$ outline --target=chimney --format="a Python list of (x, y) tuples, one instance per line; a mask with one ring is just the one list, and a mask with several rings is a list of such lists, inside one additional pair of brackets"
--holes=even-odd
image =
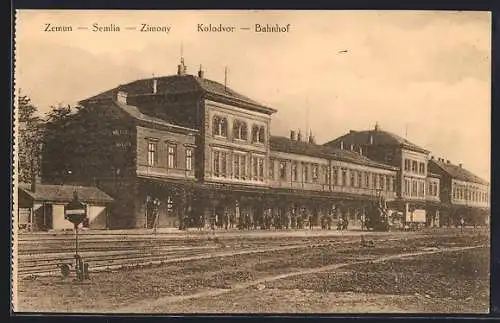
[(204, 71), (202, 69), (202, 65), (200, 65), (200, 68), (198, 72), (198, 76), (199, 78), (203, 78), (204, 76)]
[(298, 142), (302, 141), (302, 135), (300, 129), (298, 131), (297, 137), (297, 141), (300, 141)]
[(180, 75), (185, 75), (187, 71), (187, 67), (184, 62), (184, 60), (181, 56), (181, 61), (179, 65), (178, 64), (178, 68), (177, 75), (182, 76)]
[(462, 163), (459, 163), (459, 167), (462, 168)]
[(355, 133), (357, 131), (353, 130), (350, 130), (349, 133)]
[(294, 130), (290, 130), (290, 140), (292, 141), (296, 141), (296, 132)]
[(434, 160), (434, 156), (431, 156), (431, 160)]
[(118, 91), (116, 100), (120, 103), (127, 104), (127, 92), (123, 91)]
[(378, 121), (375, 125), (374, 130), (377, 131), (379, 130), (379, 126)]
[(32, 192), (36, 192), (36, 188), (38, 184), (41, 184), (41, 180), (40, 176), (39, 176), (35, 173), (32, 174), (31, 185), (31, 190)]
[(157, 92), (157, 80), (155, 77), (153, 80), (153, 94), (156, 94)]
[(448, 164), (450, 164), (450, 161), (448, 160), (445, 162)]
[(342, 140), (340, 143), (340, 149), (343, 150), (344, 148), (344, 143)]
[(308, 141), (310, 144), (315, 144), (315, 140), (311, 130), (310, 131)]

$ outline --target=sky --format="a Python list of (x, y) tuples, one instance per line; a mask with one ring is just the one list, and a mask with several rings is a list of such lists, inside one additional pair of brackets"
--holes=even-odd
[[(206, 78), (224, 83), (224, 69), (228, 69), (227, 83), (228, 87), (279, 111), (272, 117), (271, 134), (288, 136), (291, 129), (312, 130), (318, 143), (329, 141), (351, 130), (368, 130), (378, 123), (380, 128), (394, 133), (430, 150), (433, 156), (447, 159), (486, 179), (490, 179), (491, 77), (491, 14), (487, 12), (407, 11), (63, 11), (23, 10), (16, 13), (15, 64), (15, 88), (30, 97), (41, 113), (47, 112), (51, 105), (70, 104), (136, 79), (174, 74), (182, 51), (189, 73), (195, 74), (202, 64)], [(252, 28), (248, 31), (238, 30), (232, 33), (201, 33), (196, 29), (199, 23)], [(143, 24), (171, 26), (170, 33), (142, 33), (124, 28)], [(253, 31), (254, 24), (290, 25), (289, 33), (257, 33)], [(121, 31), (102, 33), (91, 31), (93, 24), (121, 26)], [(44, 32), (47, 23), (54, 25), (72, 25), (74, 32)], [(74, 30), (86, 26), (88, 30)]]

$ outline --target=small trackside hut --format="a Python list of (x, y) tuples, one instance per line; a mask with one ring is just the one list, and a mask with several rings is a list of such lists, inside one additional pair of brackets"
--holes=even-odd
[(109, 220), (108, 211), (108, 204), (114, 201), (112, 198), (100, 190), (96, 187), (88, 186), (58, 185), (52, 185), (42, 184), (34, 182), (33, 184), (20, 184), (18, 189), (19, 203), (18, 221), (20, 230), (35, 231), (62, 230), (69, 230), (73, 229), (73, 224), (65, 219), (64, 208), (66, 204), (71, 202), (76, 191), (80, 199), (86, 206), (87, 218), (80, 226), (84, 228), (101, 229), (107, 229)]

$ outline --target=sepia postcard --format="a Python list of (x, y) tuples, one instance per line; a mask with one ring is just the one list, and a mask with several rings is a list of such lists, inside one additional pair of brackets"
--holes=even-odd
[(15, 11), (14, 111), (14, 144), (12, 262), (12, 313), (158, 313), (162, 314), (223, 313), (489, 313), (490, 309), (490, 190), (491, 13), (447, 11), (315, 11), (19, 10)]

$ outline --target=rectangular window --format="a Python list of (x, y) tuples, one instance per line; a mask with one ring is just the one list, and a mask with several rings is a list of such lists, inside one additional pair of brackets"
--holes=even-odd
[(234, 154), (233, 157), (233, 175), (235, 179), (239, 179), (240, 177), (240, 162), (241, 155), (237, 154)]
[(219, 177), (220, 175), (220, 152), (218, 151), (213, 151), (213, 174), (215, 177)]
[(390, 184), (390, 176), (387, 176), (386, 179), (386, 189), (387, 191), (391, 191), (392, 188)]
[(411, 164), (410, 160), (406, 159), (404, 161), (404, 170), (406, 171), (410, 171), (410, 162)]
[(258, 179), (259, 181), (264, 182), (264, 159), (262, 158), (258, 158)]
[(357, 176), (356, 171), (351, 170), (350, 173), (350, 185), (354, 187), (358, 186), (357, 185), (357, 181), (356, 180)]
[(424, 197), (425, 195), (425, 183), (426, 182), (422, 181), (420, 183), (421, 187), (420, 185), (419, 195), (420, 197)]
[(221, 160), (221, 165), (220, 172), (222, 176), (223, 177), (227, 177), (227, 156), (228, 156), (227, 152), (221, 152), (220, 156)]
[(370, 175), (367, 171), (365, 174), (364, 188), (369, 188), (369, 183)]
[(358, 172), (357, 176), (358, 186), (360, 188), (364, 187), (363, 186), (362, 181), (363, 176), (362, 178), (362, 172)]
[(342, 186), (347, 186), (347, 171), (346, 169), (342, 169)]
[(312, 178), (314, 182), (317, 182), (318, 181), (319, 171), (319, 166), (317, 165), (313, 165), (312, 168)]
[(425, 164), (421, 162), (419, 165), (419, 172), (420, 174), (424, 174), (425, 172)]
[(308, 182), (309, 180), (309, 166), (310, 165), (302, 163), (304, 164), (302, 164), (303, 176), (303, 180), (304, 182)]
[(241, 179), (246, 180), (247, 178), (247, 156), (243, 155), (241, 155), (240, 158), (240, 175)]
[(377, 174), (372, 174), (372, 183), (371, 188), (375, 188), (374, 189), (378, 188), (378, 184), (377, 182), (378, 178)]
[(157, 155), (157, 146), (158, 148), (157, 142), (149, 142), (148, 145), (148, 156), (147, 163), (148, 161), (148, 166), (155, 166), (158, 164)]
[(168, 144), (168, 146), (167, 166), (169, 168), (176, 168), (176, 156), (177, 146), (173, 144)]
[(384, 176), (382, 175), (379, 176), (380, 189), (383, 191), (385, 190), (385, 183)]
[(392, 179), (392, 191), (395, 192), (396, 192), (396, 181), (395, 177), (391, 177)]
[(259, 158), (259, 179), (262, 183), (264, 180), (264, 158)]
[(258, 164), (257, 157), (253, 157), (252, 160), (252, 179), (256, 181), (258, 178)]
[(333, 186), (338, 185), (338, 170), (337, 168), (333, 168), (332, 175), (332, 184), (335, 185)]
[(269, 178), (270, 180), (274, 180), (274, 164), (275, 166), (274, 160), (271, 159), (269, 162)]
[(412, 183), (411, 197), (412, 196), (417, 196), (418, 191), (417, 190), (417, 181), (413, 180)]
[(193, 150), (190, 148), (186, 148), (186, 170), (190, 171), (191, 169), (192, 171), (193, 163)]
[(292, 180), (293, 182), (297, 181), (297, 164), (296, 162), (292, 162), (291, 172)]
[(286, 178), (286, 165), (284, 161), (280, 161), (279, 165), (280, 179), (285, 180)]
[(412, 172), (417, 173), (418, 171), (418, 165), (417, 161), (412, 161)]

